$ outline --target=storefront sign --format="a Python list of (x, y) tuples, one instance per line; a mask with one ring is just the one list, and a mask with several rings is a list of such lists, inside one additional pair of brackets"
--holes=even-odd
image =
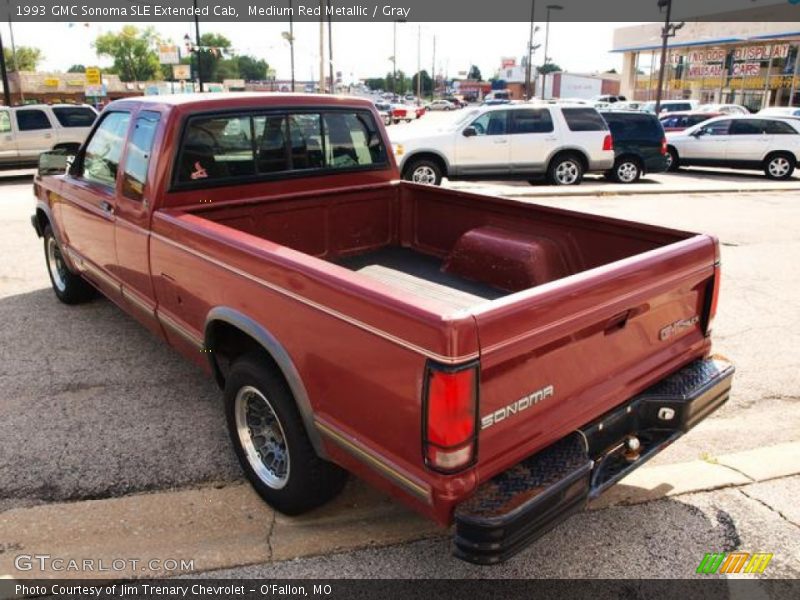
[(733, 63), (732, 73), (733, 77), (744, 77), (759, 76), (761, 69), (761, 62), (739, 62), (737, 63)]
[(173, 76), (174, 80), (189, 80), (191, 77), (191, 70), (190, 65), (180, 64), (176, 64), (172, 66)]
[(172, 45), (159, 45), (158, 48), (159, 63), (166, 65), (174, 65), (180, 62), (178, 46)]
[(58, 87), (61, 81), (57, 78), (45, 78), (43, 81), (43, 85), (46, 87)]
[(755, 61), (768, 60), (772, 58), (787, 58), (789, 51), (789, 43), (777, 44), (762, 46), (755, 46), (743, 47), (734, 49), (734, 60), (739, 61)]

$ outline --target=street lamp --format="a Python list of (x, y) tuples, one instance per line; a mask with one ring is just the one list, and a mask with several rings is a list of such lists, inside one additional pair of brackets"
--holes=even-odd
[(532, 58), (533, 52), (540, 46), (533, 43), (534, 34), (539, 31), (539, 27), (534, 25), (535, 7), (535, 0), (531, 0), (530, 32), (527, 53), (527, 59), (525, 77), (525, 98), (529, 99), (533, 96), (533, 92), (531, 84), (532, 64)]
[(282, 32), (282, 38), (289, 42), (290, 50), (291, 72), (291, 92), (294, 93), (295, 89), (295, 72), (294, 49), (294, 42), (295, 40), (293, 32), (293, 19), (292, 15), (293, 9), (292, 4), (292, 0), (289, 0), (289, 32)]
[(0, 33), (0, 75), (2, 76), (3, 92), (4, 101), (7, 106), (11, 106), (10, 91), (5, 59), (4, 49), (2, 41), (2, 36)]
[(199, 21), (197, 4), (197, 0), (193, 0), (195, 31), (195, 36), (197, 51), (196, 50), (197, 70), (197, 74), (200, 92), (204, 92), (200, 55), (200, 42)]
[(672, 4), (672, 0), (658, 0), (657, 4), (660, 10), (666, 9), (665, 22), (661, 32), (662, 42), (658, 86), (656, 92), (656, 98), (655, 113), (659, 115), (662, 97), (662, 91), (666, 66), (666, 58), (668, 38), (676, 36), (676, 31), (682, 28), (686, 24), (683, 22), (676, 24), (670, 23)]
[(549, 33), (550, 19), (550, 12), (556, 10), (562, 10), (563, 6), (555, 4), (551, 4), (546, 7), (546, 26), (544, 52), (544, 60), (542, 70), (542, 86), (541, 97), (543, 101), (545, 96), (546, 69), (549, 58), (548, 55)]
[(392, 85), (393, 89), (392, 90), (393, 94), (397, 94), (397, 79), (396, 75), (397, 47), (396, 43), (397, 41), (397, 24), (406, 22), (405, 19), (398, 19), (393, 21), (393, 54), (391, 58), (393, 64)]

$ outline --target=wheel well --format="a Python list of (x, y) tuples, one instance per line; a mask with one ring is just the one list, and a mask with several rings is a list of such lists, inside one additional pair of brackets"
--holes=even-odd
[(790, 151), (786, 151), (776, 150), (778, 151), (773, 151), (769, 153), (765, 156), (764, 161), (765, 166), (773, 157), (780, 155), (788, 157), (792, 161), (797, 162), (794, 156)]
[(439, 167), (443, 176), (447, 176), (447, 165), (440, 155), (430, 152), (420, 152), (422, 153), (415, 154), (409, 157), (406, 161), (404, 166), (403, 173), (405, 175), (414, 163), (420, 160), (429, 160), (436, 163)]
[(45, 227), (50, 224), (49, 219), (47, 215), (43, 209), (37, 207), (36, 214), (36, 219), (38, 228), (38, 232), (40, 232), (43, 234)]
[(679, 154), (677, 150), (673, 145), (669, 144), (667, 146), (667, 150), (670, 151), (671, 151), (677, 156), (679, 156)]
[(219, 388), (223, 388), (232, 364), (240, 357), (247, 354), (258, 353), (263, 355), (265, 361), (282, 376), (282, 372), (275, 360), (265, 348), (254, 338), (234, 325), (223, 321), (212, 321), (206, 329), (206, 336), (205, 347), (209, 350), (212, 369)]
[(641, 169), (643, 164), (641, 157), (633, 153), (625, 153), (615, 158), (615, 164), (617, 164), (623, 160), (628, 159), (626, 160), (631, 160), (637, 164)]
[(588, 171), (589, 163), (587, 156), (581, 151), (576, 149), (565, 149), (557, 152), (553, 155), (548, 163), (548, 171), (552, 163), (558, 159), (568, 155), (572, 155), (577, 157), (581, 163), (584, 172)]

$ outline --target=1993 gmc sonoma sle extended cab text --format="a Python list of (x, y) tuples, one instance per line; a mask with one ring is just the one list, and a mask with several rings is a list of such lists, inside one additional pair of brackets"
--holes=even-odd
[(718, 243), (711, 237), (401, 181), (377, 113), (369, 101), (326, 96), (212, 95), (139, 98), (110, 103), (65, 174), (55, 155), (44, 154), (34, 183), (37, 205), (32, 224), (41, 237), (55, 294), (66, 303), (81, 302), (98, 290), (212, 375), (223, 390), (232, 443), (248, 479), (267, 502), (286, 514), (298, 514), (326, 502), (341, 489), (348, 470), (444, 525), (455, 522), (455, 554), (469, 561), (492, 564), (508, 558), (681, 435), (727, 400), (734, 367), (709, 355), (720, 280)]

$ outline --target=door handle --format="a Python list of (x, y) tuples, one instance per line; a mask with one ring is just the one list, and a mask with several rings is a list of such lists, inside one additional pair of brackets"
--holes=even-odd
[(497, 144), (506, 144), (509, 142), (506, 140), (494, 140), (494, 143)]
[(52, 136), (53, 135), (49, 133), (45, 133), (44, 136), (46, 139), (50, 139)]
[(550, 137), (545, 137), (544, 139), (547, 141), (556, 141), (558, 138), (556, 136), (552, 136)]
[(102, 200), (99, 204), (100, 209), (104, 212), (108, 214), (113, 214), (113, 206), (108, 201)]
[(11, 135), (7, 135), (4, 137), (4, 141), (13, 141), (13, 137)]

